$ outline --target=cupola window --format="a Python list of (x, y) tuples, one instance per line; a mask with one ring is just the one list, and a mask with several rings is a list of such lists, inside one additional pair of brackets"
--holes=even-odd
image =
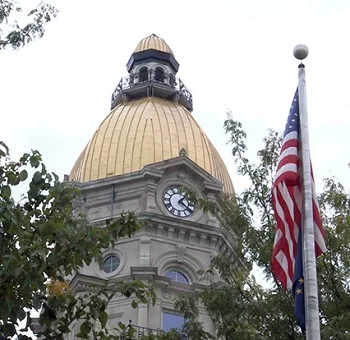
[(155, 81), (162, 82), (164, 82), (164, 70), (162, 68), (158, 67), (155, 70)]
[(139, 76), (139, 82), (143, 82), (148, 81), (148, 68), (146, 67), (144, 67), (140, 69)]
[(169, 82), (170, 86), (174, 86), (175, 84), (174, 85), (175, 81), (175, 78), (171, 72), (169, 75)]
[(169, 270), (165, 272), (165, 276), (169, 278), (173, 281), (184, 284), (190, 284), (190, 282), (188, 278), (181, 272), (177, 270)]

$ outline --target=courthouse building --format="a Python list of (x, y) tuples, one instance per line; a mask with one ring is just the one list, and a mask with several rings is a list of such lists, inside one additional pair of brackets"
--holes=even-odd
[[(215, 335), (214, 325), (198, 298), (198, 294), (209, 282), (200, 280), (198, 271), (208, 269), (213, 255), (232, 248), (235, 240), (220, 227), (215, 217), (202, 211), (185, 197), (180, 187), (186, 186), (195, 191), (197, 195), (215, 201), (220, 193), (233, 194), (234, 189), (226, 167), (218, 152), (194, 118), (192, 95), (177, 76), (179, 65), (172, 50), (162, 38), (154, 34), (139, 41), (127, 64), (128, 76), (121, 79), (112, 95), (111, 109), (81, 153), (66, 180), (74, 183), (83, 193), (78, 207), (94, 225), (104, 226), (124, 212), (135, 212), (138, 218), (147, 221), (141, 231), (130, 238), (120, 239), (114, 248), (104, 250), (102, 266), (95, 262), (81, 269), (71, 278), (70, 285), (73, 292), (83, 291), (91, 284), (103, 285), (107, 281), (139, 279), (154, 286), (157, 297), (155, 305), (141, 305), (136, 309), (132, 308), (130, 300), (118, 295), (108, 306), (109, 327), (116, 327), (120, 321), (126, 324), (130, 322), (137, 327), (139, 334), (148, 330), (168, 330), (182, 325), (184, 317), (174, 312), (174, 299), (180, 295), (190, 295), (196, 299), (200, 311), (199, 320), (204, 323), (205, 330)], [(76, 328), (68, 338), (75, 339)]]

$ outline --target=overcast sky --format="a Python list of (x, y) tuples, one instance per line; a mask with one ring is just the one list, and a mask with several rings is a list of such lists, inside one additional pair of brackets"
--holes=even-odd
[(193, 115), (221, 154), (228, 168), (237, 191), (241, 191), (247, 182), (235, 175), (235, 165), (222, 128), (227, 110), (231, 110), (234, 118), (240, 120), (247, 131), (249, 151), (253, 158), (269, 128), (283, 130), (297, 83), (297, 61), (291, 52), (297, 43), (308, 44), (311, 53), (306, 60), (307, 92), (312, 157), (318, 190), (322, 187), (322, 178), (335, 175), (350, 188), (350, 181), (347, 165), (350, 160), (348, 149), (350, 138), (350, 97), (349, 93), (350, 65), (349, 33), (350, 29), (350, 2), (334, 0), (254, 0), (201, 1), (193, 0), (162, 1), (74, 0), (56, 0), (60, 14), (48, 27), (45, 37), (16, 52), (10, 51), (0, 52), (0, 85), (1, 113), (0, 136), (10, 147), (14, 157), (30, 149), (38, 149), (43, 155), (48, 168), (62, 176), (69, 173), (76, 159), (100, 123), (109, 112), (111, 94), (122, 76), (127, 75), (126, 64), (138, 42), (153, 32), (167, 41), (180, 65), (179, 75), (194, 97)]

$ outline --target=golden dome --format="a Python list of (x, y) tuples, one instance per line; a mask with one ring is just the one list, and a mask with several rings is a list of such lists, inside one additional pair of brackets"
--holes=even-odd
[(94, 135), (77, 160), (70, 174), (70, 180), (82, 182), (106, 178), (112, 176), (124, 174), (140, 170), (146, 165), (173, 158), (178, 157), (181, 149), (185, 149), (189, 158), (216, 178), (223, 184), (223, 192), (231, 194), (235, 191), (226, 167), (219, 154), (208, 138), (194, 119), (191, 113), (181, 105), (175, 102), (155, 97), (145, 97), (140, 99), (122, 103), (112, 110), (96, 131)]
[(174, 55), (171, 49), (165, 41), (161, 38), (154, 34), (151, 35), (141, 40), (138, 44), (134, 52), (141, 52), (143, 51), (152, 49), (168, 53), (174, 56)]

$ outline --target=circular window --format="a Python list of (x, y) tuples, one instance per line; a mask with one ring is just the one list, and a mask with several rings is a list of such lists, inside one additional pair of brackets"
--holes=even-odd
[(110, 255), (106, 257), (103, 263), (103, 269), (105, 273), (110, 273), (114, 271), (118, 268), (120, 264), (120, 260), (118, 256), (114, 255)]
[(171, 279), (171, 280), (179, 283), (188, 284), (190, 283), (188, 279), (184, 274), (177, 270), (169, 270), (165, 272), (165, 276)]

